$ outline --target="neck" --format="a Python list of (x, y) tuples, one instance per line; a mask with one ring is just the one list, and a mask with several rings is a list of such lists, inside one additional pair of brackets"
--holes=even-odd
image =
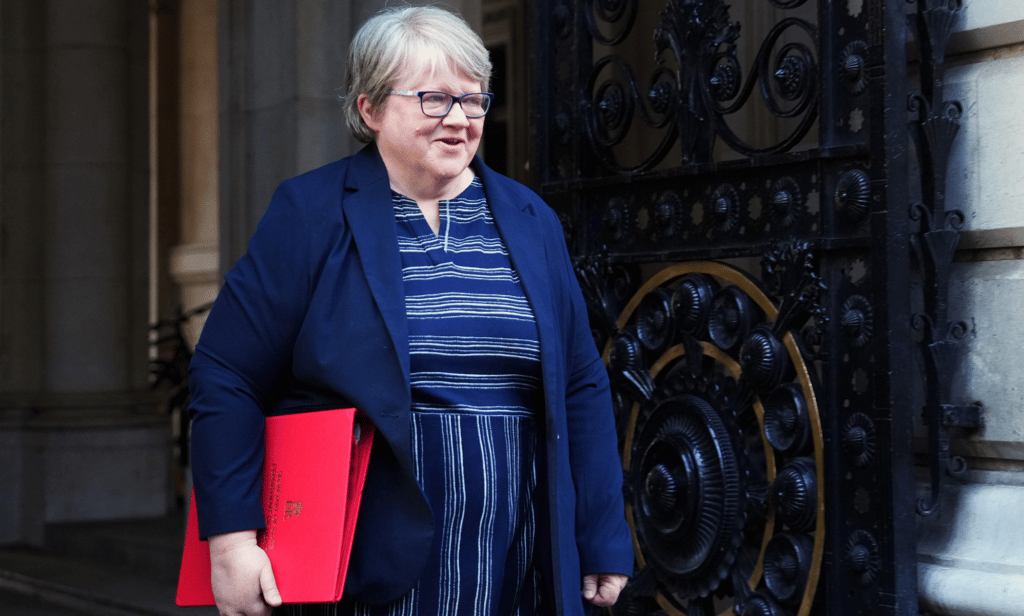
[(436, 203), (441, 200), (445, 200), (455, 198), (465, 190), (471, 183), (476, 174), (469, 166), (458, 175), (450, 178), (426, 178), (418, 177), (413, 174), (403, 173), (394, 165), (389, 163), (387, 157), (382, 157), (388, 173), (391, 188), (397, 192), (420, 203)]

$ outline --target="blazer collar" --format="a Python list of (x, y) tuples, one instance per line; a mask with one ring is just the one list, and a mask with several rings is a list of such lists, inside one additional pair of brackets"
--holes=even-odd
[(511, 180), (490, 169), (477, 157), (474, 164), (480, 175), (492, 213), (513, 265), (518, 273), (538, 318), (546, 307), (537, 305), (538, 300), (546, 303), (547, 296), (541, 292), (548, 277), (546, 268), (548, 263), (543, 227), (537, 215), (537, 207), (541, 204), (534, 204), (531, 199), (535, 199), (532, 193), (520, 187)]
[(405, 295), (396, 226), (393, 212), (391, 191), (386, 169), (375, 146), (371, 144), (352, 157), (345, 179), (342, 208), (356, 245), (366, 279), (394, 346), (408, 387), (410, 377), (408, 335)]

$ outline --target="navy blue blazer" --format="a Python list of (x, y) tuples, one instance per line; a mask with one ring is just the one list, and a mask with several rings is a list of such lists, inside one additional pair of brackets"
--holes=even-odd
[[(376, 148), (372, 144), (357, 154), (281, 183), (243, 256), (230, 271), (205, 326), (191, 365), (193, 471), (201, 536), (265, 527), (260, 501), (263, 416), (353, 405), (366, 414), (378, 429), (359, 518), (345, 593), (376, 604), (398, 598), (411, 588), (425, 566), (434, 530), (432, 513), (415, 480), (412, 463), (408, 334), (403, 282), (388, 177)], [(633, 553), (621, 493), (622, 476), (606, 372), (592, 339), (586, 312), (556, 214), (531, 190), (489, 169), (477, 157), (472, 165), (481, 178), (496, 223), (538, 323), (545, 400), (539, 461), (544, 472), (546, 528), (538, 538), (539, 563), (564, 614), (583, 615), (579, 580), (587, 573), (633, 573)]]

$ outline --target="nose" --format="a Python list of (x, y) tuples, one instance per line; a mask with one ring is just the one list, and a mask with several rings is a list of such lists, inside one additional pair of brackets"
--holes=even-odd
[(442, 124), (446, 126), (458, 127), (469, 126), (470, 122), (459, 102), (453, 102), (452, 106), (448, 113), (442, 118)]

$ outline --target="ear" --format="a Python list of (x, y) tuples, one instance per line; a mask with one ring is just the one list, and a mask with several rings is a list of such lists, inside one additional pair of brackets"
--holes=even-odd
[(372, 108), (367, 94), (360, 94), (357, 100), (357, 104), (358, 110), (364, 122), (369, 128), (375, 132), (379, 132), (379, 123), (380, 125), (379, 111)]

